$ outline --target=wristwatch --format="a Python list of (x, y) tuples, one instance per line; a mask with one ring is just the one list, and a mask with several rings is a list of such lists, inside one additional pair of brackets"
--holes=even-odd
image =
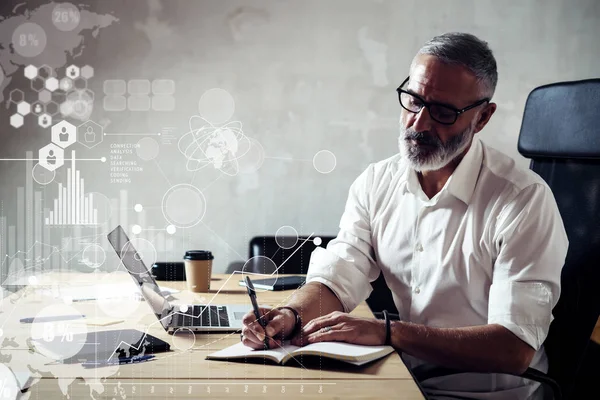
[(280, 310), (286, 309), (289, 310), (294, 314), (295, 318), (295, 323), (294, 327), (292, 331), (286, 338), (291, 338), (295, 336), (300, 330), (302, 325), (302, 323), (300, 315), (297, 310), (291, 307), (287, 306), (282, 306), (284, 307), (278, 307), (275, 309)]

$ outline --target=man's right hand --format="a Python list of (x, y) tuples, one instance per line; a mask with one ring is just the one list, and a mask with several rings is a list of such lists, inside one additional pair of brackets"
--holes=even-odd
[(251, 310), (243, 317), (242, 338), (242, 343), (247, 346), (256, 349), (264, 349), (264, 342), (265, 334), (268, 339), (269, 347), (274, 348), (281, 346), (283, 340), (293, 331), (296, 320), (293, 312), (286, 309), (272, 309), (260, 307), (259, 310), (265, 321), (267, 321), (266, 332), (257, 320), (253, 310)]

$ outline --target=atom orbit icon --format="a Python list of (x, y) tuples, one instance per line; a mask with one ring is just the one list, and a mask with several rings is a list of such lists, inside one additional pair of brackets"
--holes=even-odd
[[(204, 118), (199, 116), (191, 116), (189, 123), (189, 131), (178, 140), (178, 150), (187, 158), (186, 169), (190, 172), (194, 172), (211, 165), (225, 174), (231, 176), (236, 176), (240, 171), (238, 160), (250, 151), (250, 139), (243, 133), (241, 121), (232, 121), (220, 126), (215, 126)], [(245, 149), (242, 154), (240, 148)]]

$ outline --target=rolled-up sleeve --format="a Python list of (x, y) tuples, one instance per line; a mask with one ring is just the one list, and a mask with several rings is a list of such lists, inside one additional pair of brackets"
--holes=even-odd
[(498, 256), (495, 262), (492, 281), (489, 294), (488, 323), (501, 324), (537, 351), (547, 336), (550, 324), (553, 320), (552, 311), (558, 300), (560, 293), (560, 278), (568, 247), (568, 240), (560, 214), (553, 195), (549, 187), (541, 183), (536, 183), (522, 189), (505, 208), (498, 217), (494, 237)]
[(371, 239), (369, 200), (373, 179), (373, 167), (369, 166), (354, 182), (351, 186), (343, 215), (340, 221), (340, 229), (336, 238), (329, 242), (326, 248), (318, 248), (313, 251), (307, 273), (307, 282), (319, 282), (330, 288), (336, 295), (342, 304), (346, 312), (350, 312), (358, 305), (368, 297), (372, 289), (370, 282), (376, 279), (379, 274), (379, 268), (374, 260)]

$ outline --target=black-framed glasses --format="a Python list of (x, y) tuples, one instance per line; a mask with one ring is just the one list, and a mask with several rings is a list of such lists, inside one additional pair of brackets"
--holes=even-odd
[(491, 100), (487, 98), (482, 99), (462, 109), (458, 109), (450, 105), (438, 103), (431, 103), (426, 101), (415, 93), (412, 93), (402, 88), (408, 81), (409, 77), (408, 76), (405, 80), (397, 89), (400, 105), (406, 110), (413, 113), (419, 113), (424, 106), (428, 111), (432, 119), (444, 125), (453, 125), (461, 114), (482, 104)]

